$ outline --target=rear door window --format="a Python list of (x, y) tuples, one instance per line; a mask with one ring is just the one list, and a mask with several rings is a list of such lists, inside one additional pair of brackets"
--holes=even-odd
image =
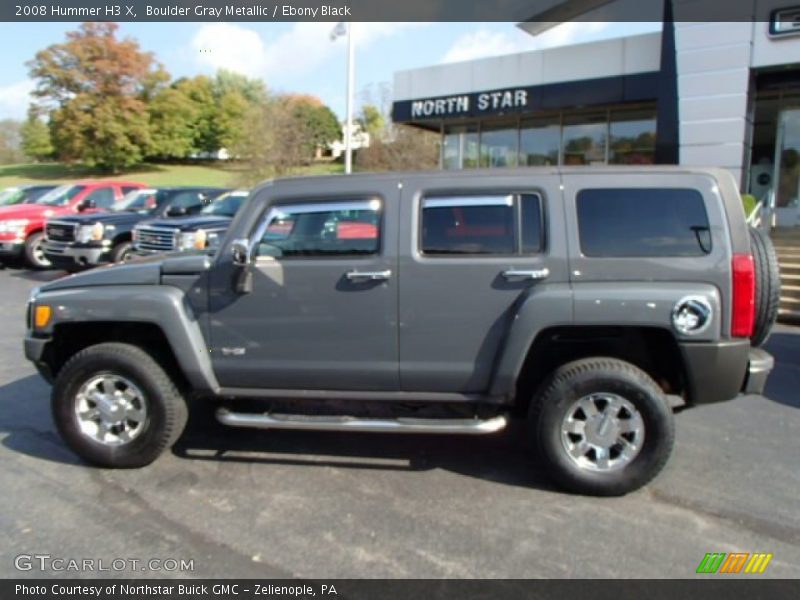
[(576, 200), (581, 252), (587, 257), (675, 257), (702, 256), (711, 252), (711, 239), (709, 222), (702, 194), (695, 189), (637, 188), (608, 188), (604, 189), (585, 189), (578, 192)]
[(423, 254), (434, 256), (535, 254), (542, 251), (544, 241), (541, 199), (538, 194), (497, 194), (499, 195), (430, 197), (423, 200), (421, 222), (421, 240), (420, 249)]

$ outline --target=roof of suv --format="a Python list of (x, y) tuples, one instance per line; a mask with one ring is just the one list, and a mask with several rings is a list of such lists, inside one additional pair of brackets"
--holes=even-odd
[[(672, 165), (636, 165), (632, 166), (622, 165), (592, 166), (584, 166), (516, 167), (488, 169), (408, 171), (397, 171), (357, 173), (344, 176), (366, 182), (395, 181), (399, 179), (437, 179), (459, 177), (474, 179), (496, 178), (500, 179), (512, 177), (527, 176), (595, 174), (615, 174), (626, 175), (651, 173), (704, 174), (726, 178), (733, 177), (728, 170), (714, 167), (692, 167)], [(290, 177), (268, 180), (259, 184), (254, 191), (274, 185), (294, 185), (312, 181), (322, 184), (341, 182), (343, 175), (326, 175), (322, 176), (310, 176)]]

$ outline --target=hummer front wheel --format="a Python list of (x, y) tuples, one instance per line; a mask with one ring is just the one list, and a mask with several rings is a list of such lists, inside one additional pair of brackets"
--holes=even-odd
[(103, 343), (86, 348), (70, 359), (60, 371), (54, 384), (51, 398), (52, 412), (58, 430), (70, 448), (84, 460), (101, 467), (130, 468), (145, 466), (153, 461), (177, 440), (185, 425), (187, 417), (186, 403), (171, 379), (147, 352), (136, 346), (120, 343)]

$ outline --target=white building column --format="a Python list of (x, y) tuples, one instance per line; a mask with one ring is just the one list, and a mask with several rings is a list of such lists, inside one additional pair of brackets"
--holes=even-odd
[(681, 22), (680, 5), (676, 5), (675, 28), (679, 105), (680, 164), (690, 166), (717, 166), (730, 170), (740, 184), (744, 185), (748, 167), (752, 137), (751, 70), (753, 47), (753, 22)]

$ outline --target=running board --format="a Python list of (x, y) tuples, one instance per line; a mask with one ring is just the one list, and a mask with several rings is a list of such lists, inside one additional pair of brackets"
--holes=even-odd
[(276, 414), (264, 414), (232, 412), (225, 408), (219, 408), (216, 413), (216, 417), (221, 423), (229, 426), (266, 429), (280, 429), (326, 431), (341, 431), (397, 433), (466, 434), (489, 434), (497, 432), (505, 428), (507, 424), (507, 418), (501, 415), (488, 419), (429, 419), (409, 418), (387, 419), (369, 419), (344, 416), (319, 416)]

